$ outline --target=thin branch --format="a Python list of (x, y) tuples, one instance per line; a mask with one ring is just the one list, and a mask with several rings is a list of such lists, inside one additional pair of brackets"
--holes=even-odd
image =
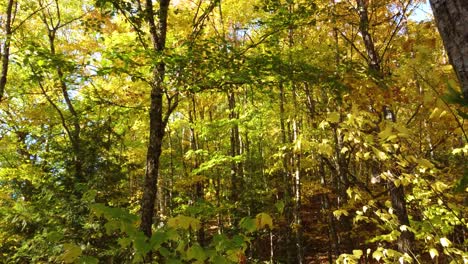
[(454, 118), (462, 132), (466, 141), (468, 142), (468, 136), (465, 130), (463, 125), (458, 118), (459, 117), (455, 114), (450, 106), (442, 97), (433, 85), (425, 78), (421, 75), (417, 69), (413, 67), (413, 69), (415, 72), (431, 89), (446, 106), (449, 111)]
[(406, 123), (406, 125), (407, 127), (416, 116), (419, 112), (419, 111), (422, 107), (424, 105), (420, 104), (417, 107), (416, 111), (413, 114), (408, 120)]
[(353, 41), (349, 39), (345, 34), (344, 36), (344, 33), (337, 29), (336, 29), (340, 34), (340, 36), (344, 38), (358, 53), (361, 57), (367, 61), (368, 61), (368, 57), (359, 50), (356, 46)]

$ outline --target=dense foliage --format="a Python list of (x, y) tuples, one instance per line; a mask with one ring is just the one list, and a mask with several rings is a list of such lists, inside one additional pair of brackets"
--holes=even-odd
[[(326, 263), (467, 263), (468, 120), (467, 105), (432, 20), (415, 21), (410, 16), (422, 3), (416, 0), (328, 1), (290, 0), (159, 0), (79, 0), (8, 0), (0, 3), (2, 73), (7, 77), (0, 95), (0, 263)], [(144, 208), (150, 208), (149, 230), (145, 229)]]

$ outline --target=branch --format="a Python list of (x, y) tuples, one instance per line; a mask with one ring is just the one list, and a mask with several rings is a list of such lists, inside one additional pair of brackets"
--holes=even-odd
[(340, 34), (340, 36), (344, 38), (358, 53), (361, 57), (367, 61), (368, 61), (368, 57), (359, 50), (356, 46), (353, 41), (346, 37), (343, 32), (342, 32), (336, 28), (335, 28)]
[(442, 101), (446, 106), (449, 111), (454, 118), (462, 132), (466, 141), (468, 142), (468, 136), (465, 130), (463, 125), (458, 118), (456, 114), (455, 114), (450, 106), (442, 97), (432, 84), (420, 74), (416, 68), (412, 67), (415, 72), (431, 89)]

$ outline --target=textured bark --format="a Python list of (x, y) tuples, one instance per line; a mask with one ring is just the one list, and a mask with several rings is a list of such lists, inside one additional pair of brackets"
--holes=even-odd
[[(404, 198), (404, 189), (402, 185), (396, 186), (392, 180), (388, 181), (388, 186), (391, 198), (392, 207), (395, 211), (400, 225), (410, 226), (409, 220), (406, 207), (406, 201)], [(414, 239), (414, 235), (409, 231), (403, 230), (397, 242), (398, 249), (400, 252), (411, 253), (412, 243)]]
[[(141, 205), (141, 221), (140, 228), (147, 237), (151, 237), (152, 233), (151, 226), (152, 228), (155, 205), (155, 201), (157, 196), (157, 186), (160, 157), (162, 150), (162, 141), (163, 141), (167, 117), (170, 113), (169, 109), (163, 119), (163, 103), (164, 85), (163, 81), (165, 76), (165, 64), (161, 61), (153, 68), (151, 88), (151, 100), (149, 113), (150, 119), (150, 123), (149, 127), (150, 131), (146, 162), (146, 171), (143, 189), (143, 195)], [(160, 53), (165, 49), (169, 0), (159, 0), (158, 25), (155, 21), (152, 0), (146, 0), (146, 10), (145, 19), (149, 26), (153, 51)]]
[(468, 0), (430, 0), (430, 2), (434, 15), (438, 29), (443, 41), (449, 57), (450, 62), (454, 68), (461, 85), (465, 100), (468, 100)]
[(366, 0), (357, 0), (357, 6), (360, 19), (359, 28), (365, 45), (368, 58), (368, 62), (369, 68), (377, 73), (381, 72), (380, 71), (380, 59), (375, 49), (374, 42), (369, 32), (369, 20)]
[(1, 64), (2, 66), (0, 76), (0, 101), (2, 100), (4, 93), (7, 81), (8, 68), (9, 64), (10, 46), (12, 31), (11, 25), (12, 21), (12, 16), (13, 10), (14, 0), (9, 0), (8, 2), (6, 15), (5, 28), (4, 27), (5, 33), (5, 37), (4, 42), (2, 46), (2, 50), (0, 51), (1, 55)]

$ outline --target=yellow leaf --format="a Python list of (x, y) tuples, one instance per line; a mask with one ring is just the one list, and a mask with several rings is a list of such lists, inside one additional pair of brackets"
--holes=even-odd
[(337, 112), (332, 112), (328, 114), (327, 121), (334, 123), (338, 123), (340, 120), (340, 114)]
[(386, 160), (388, 159), (387, 155), (383, 152), (377, 149), (378, 148), (373, 148), (373, 151), (375, 155), (376, 155), (379, 160)]
[(434, 109), (429, 117), (429, 119), (435, 118), (434, 117), (435, 115), (439, 113), (440, 109), (439, 111), (439, 108), (435, 107), (437, 108), (434, 108)]
[(434, 166), (429, 160), (425, 159), (420, 159), (416, 162), (421, 166), (427, 168), (433, 168)]
[(384, 130), (379, 133), (378, 135), (381, 140), (386, 140), (391, 134), (392, 136), (392, 127), (388, 125), (387, 125)]
[(267, 226), (268, 227), (271, 229), (273, 228), (273, 221), (270, 215), (269, 215), (265, 213), (258, 213), (256, 217), (256, 223), (257, 229), (261, 229)]
[(323, 154), (327, 156), (332, 156), (333, 154), (333, 148), (324, 140), (323, 142), (318, 145), (318, 149), (320, 154)]
[(343, 154), (347, 152), (349, 149), (347, 147), (343, 147), (340, 152)]
[(429, 253), (432, 259), (435, 259), (433, 258), (439, 255), (439, 254), (437, 249), (433, 248), (432, 247), (429, 251)]
[(168, 222), (168, 226), (173, 228), (184, 229), (189, 230), (187, 229), (198, 230), (200, 227), (200, 222), (198, 219), (186, 216), (180, 215), (177, 216), (169, 219)]

